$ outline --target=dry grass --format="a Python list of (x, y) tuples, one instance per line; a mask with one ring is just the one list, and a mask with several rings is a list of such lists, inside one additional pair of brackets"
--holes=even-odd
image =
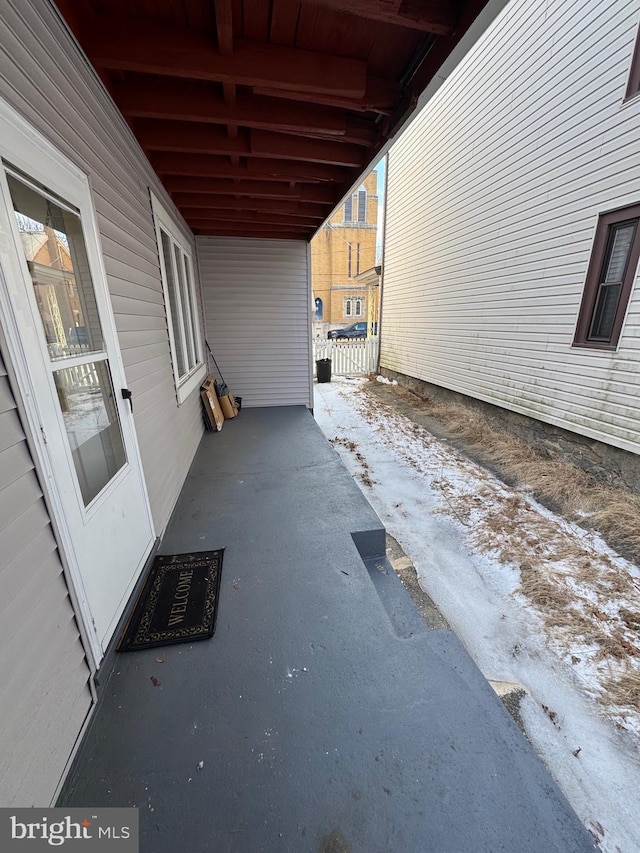
[(597, 531), (614, 548), (621, 549), (637, 562), (640, 561), (640, 495), (604, 484), (588, 473), (564, 460), (553, 458), (536, 450), (523, 440), (493, 427), (482, 413), (461, 405), (419, 398), (412, 392), (400, 386), (386, 386), (415, 409), (435, 419), (449, 434), (462, 442), (479, 458), (495, 466), (506, 480), (528, 490), (540, 501), (555, 508), (569, 519)]
[[(596, 674), (587, 689), (596, 691), (605, 712), (617, 722), (635, 714), (636, 727), (640, 724), (640, 581), (617, 560), (604, 552), (588, 530), (595, 530), (613, 546), (624, 543), (627, 552), (640, 558), (640, 496), (598, 482), (591, 475), (562, 460), (550, 459), (518, 438), (494, 429), (481, 413), (459, 406), (422, 399), (403, 388), (385, 386), (382, 394), (364, 392), (360, 409), (369, 422), (380, 422), (381, 405), (391, 433), (405, 433), (428, 449), (435, 438), (423, 428), (424, 418), (409, 423), (394, 410), (392, 392), (410, 404), (410, 411), (421, 412), (436, 420), (446, 435), (457, 439), (473, 456), (499, 472), (502, 479), (524, 490), (519, 492), (505, 486), (477, 465), (458, 456), (454, 465), (470, 475), (464, 488), (448, 479), (445, 462), (427, 482), (443, 496), (440, 512), (451, 515), (465, 527), (469, 540), (477, 550), (492, 553), (498, 560), (519, 570), (520, 582), (517, 590), (540, 616), (547, 640), (562, 652), (566, 661)], [(430, 455), (405, 456), (406, 461), (427, 475)], [(537, 508), (530, 496), (553, 507), (575, 526)]]
[(603, 683), (603, 685), (611, 703), (623, 709), (628, 709), (634, 712), (640, 712), (640, 672), (630, 669), (622, 673), (612, 677)]

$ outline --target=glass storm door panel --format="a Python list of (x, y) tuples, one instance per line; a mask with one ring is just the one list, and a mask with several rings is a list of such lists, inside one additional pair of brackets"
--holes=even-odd
[(94, 666), (100, 662), (147, 559), (155, 536), (131, 408), (123, 396), (126, 382), (100, 244), (97, 220), (88, 177), (0, 98), (0, 316), (30, 439), (31, 448), (56, 532), (57, 543), (65, 559), (65, 569)]
[(113, 388), (80, 219), (76, 211), (59, 200), (55, 200), (10, 172), (7, 177), (15, 217), (46, 341), (49, 362), (80, 492), (85, 506), (89, 505), (125, 464), (127, 460)]

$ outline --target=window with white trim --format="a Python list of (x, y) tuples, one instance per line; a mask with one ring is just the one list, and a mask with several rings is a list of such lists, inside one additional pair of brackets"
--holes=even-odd
[(202, 339), (197, 296), (191, 253), (186, 239), (173, 222), (157, 199), (152, 196), (152, 201), (169, 332), (172, 362), (178, 402), (182, 403), (186, 398), (200, 383), (206, 371), (203, 359)]
[(343, 315), (345, 318), (358, 317), (364, 316), (364, 302), (363, 298), (357, 297), (345, 297), (343, 301)]

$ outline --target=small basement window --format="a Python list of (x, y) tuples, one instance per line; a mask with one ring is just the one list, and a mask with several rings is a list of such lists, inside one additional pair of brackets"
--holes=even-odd
[(640, 204), (607, 213), (599, 217), (573, 344), (577, 346), (612, 350), (617, 347), (636, 272), (640, 250), (640, 237), (638, 225), (640, 220)]

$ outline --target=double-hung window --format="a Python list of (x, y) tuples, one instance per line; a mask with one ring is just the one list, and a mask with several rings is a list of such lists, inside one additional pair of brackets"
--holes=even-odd
[(640, 29), (636, 36), (628, 80), (626, 95), (627, 100), (634, 97), (640, 92)]
[(625, 314), (632, 288), (640, 253), (640, 204), (603, 214), (599, 218), (574, 338), (574, 346), (613, 350), (617, 347)]
[(168, 215), (156, 198), (152, 196), (152, 201), (169, 333), (174, 377), (178, 402), (182, 402), (200, 383), (206, 371), (203, 359), (202, 341), (197, 294), (192, 257), (187, 240)]

